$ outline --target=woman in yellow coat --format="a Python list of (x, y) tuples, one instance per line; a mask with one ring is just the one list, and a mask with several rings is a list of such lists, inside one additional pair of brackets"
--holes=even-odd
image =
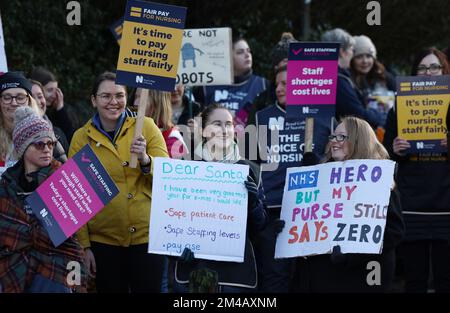
[[(96, 286), (98, 292), (160, 292), (164, 260), (162, 256), (147, 253), (152, 184), (152, 165), (154, 157), (168, 157), (166, 146), (160, 131), (151, 118), (145, 118), (141, 137), (134, 139), (136, 119), (127, 115), (126, 106), (127, 93), (124, 86), (115, 85), (115, 73), (106, 72), (97, 77), (92, 92), (91, 101), (98, 113), (74, 134), (69, 151), (70, 158), (88, 143), (118, 187), (120, 193), (76, 234), (85, 251), (86, 262), (91, 274), (96, 276)], [(137, 168), (131, 168), (129, 164), (131, 152), (138, 155), (139, 164)]]

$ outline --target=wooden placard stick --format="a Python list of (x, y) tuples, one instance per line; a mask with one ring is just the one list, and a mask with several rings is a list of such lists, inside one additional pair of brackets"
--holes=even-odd
[[(143, 124), (146, 110), (148, 101), (148, 89), (142, 88), (141, 87), (140, 99), (139, 103), (135, 129), (134, 138), (135, 138), (139, 137), (142, 133)], [(138, 157), (136, 153), (132, 153), (130, 159), (130, 165), (128, 165), (132, 168), (136, 168), (137, 166)]]
[(314, 118), (310, 117), (307, 117), (305, 123), (306, 121), (305, 128), (305, 148), (304, 153), (311, 152), (312, 152), (314, 127)]

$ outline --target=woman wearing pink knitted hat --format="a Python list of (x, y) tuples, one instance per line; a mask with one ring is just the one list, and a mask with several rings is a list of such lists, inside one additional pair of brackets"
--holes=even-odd
[[(78, 287), (84, 292), (86, 279), (83, 254), (80, 244), (72, 238), (68, 238), (64, 243), (55, 248), (46, 231), (24, 200), (30, 194), (46, 179), (62, 165), (52, 157), (53, 149), (57, 142), (51, 125), (30, 108), (25, 106), (15, 110), (15, 125), (12, 137), (15, 152), (19, 159), (17, 163), (4, 172), (0, 181), (0, 293), (22, 292), (39, 293), (70, 293), (72, 287)], [(82, 274), (80, 286), (69, 286), (67, 278), (69, 273), (67, 265), (73, 261), (78, 262), (81, 266)]]

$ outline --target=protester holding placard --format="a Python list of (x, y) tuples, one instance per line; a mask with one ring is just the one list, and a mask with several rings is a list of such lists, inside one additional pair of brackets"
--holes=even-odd
[[(180, 159), (188, 153), (187, 147), (180, 132), (175, 126), (172, 121), (172, 111), (170, 99), (171, 96), (169, 92), (160, 91), (158, 90), (150, 89), (149, 91), (148, 102), (146, 108), (145, 116), (152, 118), (160, 129), (165, 140), (168, 152), (170, 157)], [(140, 98), (141, 88), (137, 88), (134, 101), (135, 106), (138, 106)]]
[[(105, 72), (97, 77), (92, 90), (91, 101), (98, 112), (80, 129), (75, 133), (69, 151), (69, 156), (72, 156), (88, 143), (118, 187), (120, 193), (76, 234), (86, 252), (86, 263), (91, 275), (96, 274), (96, 284), (98, 292), (160, 292), (165, 257), (159, 255), (147, 254), (149, 221), (152, 191), (152, 157), (168, 157), (163, 137), (151, 118), (145, 118), (141, 136), (133, 138), (136, 125), (136, 118), (126, 116), (126, 88), (115, 84), (116, 74)], [(129, 165), (131, 153), (137, 153), (140, 166), (132, 169)]]
[(224, 86), (205, 86), (197, 90), (195, 94), (195, 98), (207, 106), (215, 103), (219, 103), (230, 110), (235, 118), (236, 125), (246, 126), (249, 113), (254, 99), (267, 88), (268, 82), (264, 77), (253, 74), (252, 67), (252, 54), (249, 46), (247, 42), (244, 38), (236, 38), (233, 42), (234, 85)]
[[(398, 193), (393, 185), (391, 191), (381, 254), (342, 254), (339, 245), (334, 246), (331, 254), (320, 255), (298, 258), (298, 269), (299, 291), (304, 292), (379, 292), (388, 291), (394, 275), (395, 263), (395, 248), (402, 239), (404, 232), (404, 227)], [(378, 141), (373, 130), (367, 122), (359, 118), (353, 117), (344, 117), (330, 138), (326, 153), (328, 162), (333, 161), (342, 161), (354, 159), (368, 159), (383, 160), (389, 158), (388, 152)], [(379, 266), (381, 278), (377, 284), (369, 284), (368, 275), (370, 271), (367, 268), (368, 262), (376, 261)]]
[(379, 126), (384, 126), (387, 115), (387, 113), (394, 103), (395, 79), (385, 68), (383, 64), (377, 59), (377, 51), (375, 46), (370, 38), (364, 35), (354, 36), (355, 42), (353, 58), (351, 59), (350, 68), (352, 76), (358, 91), (363, 98), (365, 106), (379, 111), (384, 118), (383, 123)]
[(186, 247), (181, 257), (175, 263), (173, 267), (175, 281), (172, 289), (176, 292), (187, 292), (191, 274), (207, 269), (217, 273), (219, 292), (249, 292), (257, 288), (257, 273), (255, 256), (252, 242), (250, 238), (255, 235), (266, 226), (267, 218), (264, 201), (264, 195), (260, 180), (259, 168), (255, 163), (240, 158), (239, 149), (235, 139), (235, 133), (232, 114), (229, 110), (217, 104), (207, 107), (202, 113), (202, 129), (203, 143), (196, 148), (195, 153), (200, 159), (206, 162), (218, 162), (250, 165), (250, 174), (245, 184), (248, 191), (247, 233), (243, 263), (204, 260), (195, 258), (195, 254)]
[[(397, 110), (394, 106), (388, 114), (384, 144), (391, 156), (398, 163), (397, 184), (402, 197), (402, 205), (406, 226), (406, 237), (400, 248), (399, 253), (403, 262), (406, 282), (405, 287), (407, 292), (416, 292), (427, 293), (430, 268), (432, 267), (435, 292), (450, 292), (450, 186), (450, 166), (447, 153), (408, 153), (404, 151), (412, 146), (407, 140), (402, 139), (398, 132)], [(415, 76), (430, 75), (441, 75), (450, 74), (449, 66), (444, 54), (435, 48), (428, 48), (419, 52), (413, 62), (411, 75)], [(447, 146), (447, 139), (441, 140), (441, 145)]]
[[(86, 271), (83, 258), (84, 254), (81, 246), (74, 238), (70, 238), (56, 248), (50, 239), (48, 233), (33, 213), (30, 207), (24, 203), (26, 197), (30, 194), (46, 179), (60, 167), (61, 163), (52, 158), (53, 149), (56, 143), (56, 138), (51, 125), (36, 114), (31, 108), (23, 107), (15, 111), (15, 126), (13, 132), (13, 142), (15, 151), (19, 159), (15, 165), (9, 168), (3, 173), (0, 185), (0, 292), (63, 293), (70, 293), (72, 288), (76, 288), (80, 291), (86, 290)], [(69, 286), (68, 276), (75, 263), (81, 271), (78, 274), (78, 286)]]
[(362, 98), (359, 94), (356, 86), (351, 77), (349, 69), (351, 60), (353, 56), (355, 41), (353, 37), (343, 29), (337, 28), (328, 31), (323, 34), (321, 40), (325, 42), (337, 42), (341, 45), (339, 50), (337, 90), (336, 99), (336, 118), (339, 119), (340, 117), (352, 115), (353, 116), (357, 116), (367, 121), (374, 128), (383, 124), (383, 118), (379, 111), (370, 108), (366, 108)]

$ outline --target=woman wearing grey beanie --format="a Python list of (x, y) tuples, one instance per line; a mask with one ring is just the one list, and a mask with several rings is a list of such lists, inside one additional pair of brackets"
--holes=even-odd
[(387, 113), (394, 103), (395, 79), (385, 68), (381, 62), (377, 60), (377, 51), (375, 46), (370, 38), (364, 35), (352, 37), (355, 39), (354, 54), (350, 64), (350, 68), (353, 80), (361, 97), (364, 101), (366, 106), (379, 111), (383, 116), (384, 122), (379, 126), (384, 126)]

